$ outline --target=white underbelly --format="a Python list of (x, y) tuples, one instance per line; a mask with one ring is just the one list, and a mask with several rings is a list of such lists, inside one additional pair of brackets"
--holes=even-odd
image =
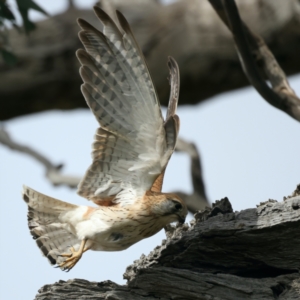
[(144, 215), (137, 220), (133, 219), (115, 211), (113, 215), (110, 219), (108, 215), (99, 210), (94, 213), (91, 217), (76, 224), (76, 234), (79, 240), (87, 239), (92, 242), (92, 250), (105, 251), (120, 251), (127, 248), (141, 240), (154, 234), (159, 231), (162, 227), (153, 217), (147, 216)]

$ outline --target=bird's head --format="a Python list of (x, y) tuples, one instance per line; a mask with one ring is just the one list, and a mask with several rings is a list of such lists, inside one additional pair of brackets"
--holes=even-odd
[(165, 225), (174, 222), (178, 221), (178, 222), (183, 224), (185, 221), (186, 216), (188, 212), (187, 207), (185, 203), (180, 197), (175, 194), (171, 193), (160, 193), (160, 195), (155, 195), (156, 201), (153, 201), (152, 208), (152, 212), (157, 215), (163, 218)]

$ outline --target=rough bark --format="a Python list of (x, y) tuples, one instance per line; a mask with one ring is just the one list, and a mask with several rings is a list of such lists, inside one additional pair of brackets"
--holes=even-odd
[(300, 299), (300, 229), (300, 184), (293, 195), (282, 202), (271, 200), (261, 204), (256, 208), (244, 210), (240, 212), (233, 212), (230, 203), (227, 198), (217, 202), (211, 208), (195, 214), (195, 219), (190, 226), (186, 225), (182, 227), (170, 227), (167, 232), (167, 238), (147, 256), (143, 256), (128, 267), (124, 275), (128, 281), (126, 286), (121, 286), (109, 281), (99, 283), (76, 279), (44, 286), (39, 291), (36, 300), (57, 299), (109, 299), (218, 299), (226, 300), (233, 299)]
[[(167, 104), (169, 89), (167, 79), (167, 56), (172, 55), (178, 62), (181, 73), (181, 87), (180, 104), (195, 104), (221, 92), (245, 86), (248, 82), (242, 71), (234, 46), (231, 35), (219, 19), (215, 12), (207, 1), (191, 0), (182, 0), (163, 7), (158, 1), (114, 0), (115, 8), (120, 9), (128, 19), (144, 52), (162, 103)], [(0, 62), (0, 120), (5, 120), (22, 115), (52, 109), (71, 109), (86, 106), (79, 88), (81, 82), (78, 72), (79, 66), (75, 56), (75, 50), (80, 47), (77, 35), (78, 27), (75, 21), (78, 16), (98, 26), (92, 11), (84, 11), (71, 7), (67, 12), (38, 23), (38, 29), (27, 37), (11, 31), (10, 37), (11, 45), (19, 59), (17, 66), (9, 67)], [(243, 1), (237, 1), (242, 18), (252, 31), (262, 36), (287, 74), (292, 74), (300, 71), (299, 53), (300, 49), (300, 4), (298, 0), (253, 0)]]

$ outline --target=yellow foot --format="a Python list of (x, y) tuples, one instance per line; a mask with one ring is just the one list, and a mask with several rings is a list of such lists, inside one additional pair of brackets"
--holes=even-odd
[(59, 267), (64, 271), (70, 271), (76, 264), (80, 259), (83, 253), (84, 252), (80, 249), (77, 251), (75, 251), (74, 247), (71, 247), (70, 249), (71, 253), (64, 253), (60, 255), (63, 257), (68, 257), (63, 262), (59, 264)]

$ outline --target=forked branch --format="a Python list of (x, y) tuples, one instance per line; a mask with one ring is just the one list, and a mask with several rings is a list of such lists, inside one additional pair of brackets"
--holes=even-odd
[[(209, 1), (221, 19), (231, 32), (234, 38), (238, 54), (244, 71), (249, 81), (266, 101), (277, 108), (285, 112), (298, 121), (300, 121), (300, 100), (290, 86), (285, 74), (281, 68), (273, 55), (261, 37), (253, 33), (241, 19), (235, 2), (234, 0), (209, 0)], [(271, 84), (271, 88), (267, 83), (259, 71), (258, 64), (261, 65), (267, 79)]]
[(62, 164), (56, 165), (52, 163), (49, 159), (35, 150), (25, 145), (23, 145), (13, 140), (8, 133), (3, 127), (0, 127), (0, 143), (9, 148), (16, 151), (26, 154), (30, 156), (36, 160), (44, 166), (46, 171), (46, 176), (52, 184), (56, 186), (59, 185), (66, 185), (72, 188), (76, 188), (80, 180), (79, 177), (63, 175), (61, 174), (61, 170), (63, 166)]

